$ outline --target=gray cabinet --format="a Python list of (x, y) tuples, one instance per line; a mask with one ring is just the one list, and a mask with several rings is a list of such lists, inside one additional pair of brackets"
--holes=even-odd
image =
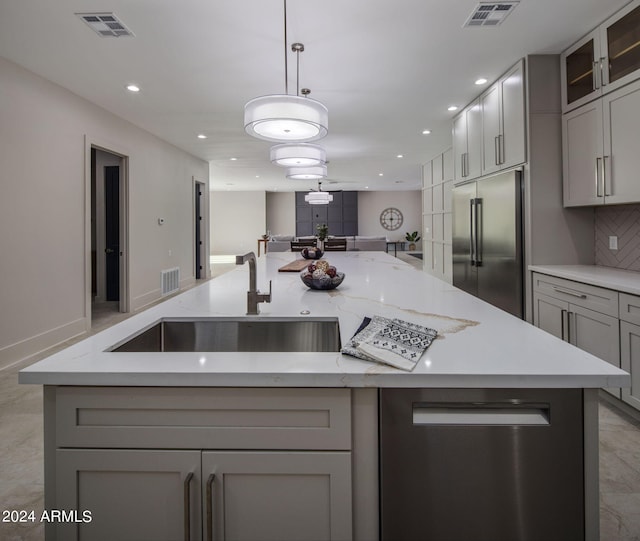
[(480, 106), (482, 117), (482, 176), (526, 162), (526, 147), (524, 63), (522, 60), (514, 66), (499, 80), (480, 96)]
[(482, 118), (479, 99), (477, 99), (468, 106), (454, 119), (453, 126), (453, 164), (455, 175), (455, 181), (457, 182), (478, 177), (481, 173), (482, 131)]
[[(541, 274), (534, 273), (534, 324), (557, 337), (620, 368), (620, 350), (618, 308), (618, 292)], [(605, 389), (620, 399), (620, 388)]]
[(563, 113), (571, 110), (634, 81), (640, 77), (640, 54), (639, 41), (640, 17), (640, 0), (634, 0), (609, 18), (598, 27), (563, 52), (561, 57), (562, 99)]
[(621, 368), (631, 374), (631, 384), (630, 388), (623, 388), (621, 398), (625, 402), (637, 409), (640, 409), (640, 297), (623, 293), (620, 293), (620, 321), (621, 363)]
[(640, 80), (636, 82), (608, 94), (568, 113), (563, 116), (563, 128), (564, 206), (571, 206), (632, 203), (640, 201), (640, 185), (635, 178), (640, 162), (638, 155), (637, 142), (640, 138)]
[(280, 452), (205, 452), (202, 456), (203, 471), (213, 473), (210, 492), (211, 524), (205, 525), (204, 530), (208, 533), (212, 528), (214, 539), (240, 541), (289, 541), (342, 540), (351, 539), (351, 456), (349, 452)]
[(117, 541), (134, 539), (173, 540), (179, 539), (256, 540), (352, 540), (351, 392), (347, 389), (285, 389), (135, 388), (102, 388), (60, 387), (55, 389), (55, 411), (46, 413), (56, 419), (55, 448), (49, 450), (47, 463), (55, 465), (46, 488), (47, 507), (82, 511), (91, 510), (92, 521), (51, 524), (46, 538), (61, 541), (84, 539)]
[(327, 205), (311, 205), (305, 201), (304, 197), (309, 192), (296, 192), (296, 236), (317, 235), (317, 226), (321, 224), (327, 224), (330, 235), (343, 236), (358, 235), (358, 192), (351, 191), (330, 192), (334, 200)]

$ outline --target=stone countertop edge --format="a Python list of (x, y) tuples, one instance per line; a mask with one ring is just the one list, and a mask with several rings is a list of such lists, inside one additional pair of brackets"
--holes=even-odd
[(297, 273), (280, 273), (276, 270), (300, 255), (287, 252), (274, 252), (258, 258), (257, 285), (263, 291), (273, 279), (272, 303), (260, 305), (261, 317), (300, 317), (301, 312), (309, 311), (308, 317), (333, 317), (338, 318), (342, 344), (353, 335), (364, 317), (376, 315), (401, 319), (436, 329), (438, 336), (410, 372), (336, 353), (227, 353), (215, 352), (146, 353), (108, 352), (109, 348), (164, 318), (241, 317), (245, 315), (249, 265), (239, 266), (229, 272), (194, 287), (23, 369), (19, 373), (19, 383), (53, 385), (159, 387), (329, 387), (574, 388), (623, 387), (630, 386), (630, 376), (625, 372), (561, 340), (383, 252), (333, 252), (324, 257), (347, 275), (344, 282), (334, 291), (313, 291), (304, 286)]
[(527, 268), (531, 271), (580, 282), (595, 286), (601, 287), (635, 295), (640, 295), (640, 272), (609, 267), (590, 265), (531, 265)]

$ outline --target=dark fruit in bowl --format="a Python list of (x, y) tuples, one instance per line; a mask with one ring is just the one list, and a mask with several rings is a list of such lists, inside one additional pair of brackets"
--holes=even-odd
[(306, 247), (301, 250), (301, 254), (303, 258), (308, 259), (319, 259), (322, 257), (323, 253), (319, 248), (310, 247)]

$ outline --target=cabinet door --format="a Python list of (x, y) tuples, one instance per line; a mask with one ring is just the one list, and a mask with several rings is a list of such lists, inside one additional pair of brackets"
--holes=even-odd
[(601, 84), (602, 74), (600, 60), (600, 31), (596, 29), (561, 54), (561, 86), (563, 113), (574, 109), (598, 97), (601, 93)]
[(482, 118), (482, 175), (499, 170), (500, 164), (499, 150), (501, 131), (501, 120), (500, 105), (501, 101), (500, 92), (500, 84), (496, 83), (485, 93), (480, 98), (480, 103)]
[(432, 162), (430, 161), (423, 165), (423, 187), (429, 187), (433, 184)]
[(555, 336), (563, 340), (566, 340), (566, 317), (569, 307), (568, 303), (540, 293), (534, 293), (533, 299), (534, 303), (534, 325)]
[(604, 202), (602, 183), (603, 155), (603, 141), (602, 100), (596, 100), (563, 116), (562, 134), (563, 138), (563, 198), (565, 207), (575, 206), (598, 205)]
[(603, 76), (603, 84), (608, 92), (631, 82), (639, 77), (640, 61), (640, 1), (636, 0), (614, 15), (600, 27), (601, 31), (601, 41)]
[(465, 180), (466, 176), (466, 164), (467, 142), (467, 119), (466, 110), (455, 117), (453, 123), (453, 146), (454, 168), (455, 181)]
[(621, 368), (631, 374), (631, 387), (621, 389), (621, 399), (637, 409), (640, 409), (640, 326), (631, 324), (623, 321), (620, 324), (621, 352)]
[(480, 106), (480, 100), (476, 99), (465, 111), (467, 132), (467, 153), (465, 159), (465, 164), (466, 178), (470, 179), (479, 177), (482, 173), (482, 114)]
[(605, 200), (605, 204), (635, 203), (640, 201), (640, 182), (638, 182), (638, 171), (640, 163), (639, 147), (638, 142), (640, 138), (640, 80), (607, 95), (602, 98), (604, 118), (604, 136), (603, 177)]
[[(93, 541), (118, 541), (152, 539), (156, 541), (172, 541), (185, 538), (187, 523), (190, 530), (190, 540), (201, 540), (200, 459), (201, 453), (197, 451), (120, 450), (60, 449), (56, 451), (56, 509), (91, 511), (91, 521), (84, 523), (57, 523), (57, 539), (67, 541), (86, 539)], [(194, 476), (188, 480), (190, 472)]]
[(499, 141), (500, 164), (502, 169), (524, 163), (526, 159), (525, 122), (525, 102), (524, 69), (523, 62), (520, 62), (500, 80), (501, 94), (502, 120), (502, 129)]
[[(570, 304), (570, 343), (615, 366), (620, 368), (620, 347), (619, 320), (614, 317)], [(620, 399), (620, 388), (604, 389)]]
[(453, 166), (453, 150), (451, 147), (442, 154), (443, 168), (443, 180), (448, 181), (453, 180), (454, 176)]
[(202, 462), (205, 478), (213, 474), (211, 497), (207, 497), (206, 482), (203, 488), (203, 498), (205, 502), (205, 517), (203, 529), (209, 539), (209, 527), (206, 515), (211, 509), (212, 538), (217, 540), (252, 541), (293, 541), (350, 540), (352, 536), (351, 455), (347, 452), (203, 452)]

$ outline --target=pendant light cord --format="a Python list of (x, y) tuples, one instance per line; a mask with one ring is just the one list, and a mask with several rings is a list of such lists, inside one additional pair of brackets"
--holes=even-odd
[(287, 44), (287, 4), (286, 0), (283, 0), (284, 6), (284, 44), (285, 66), (285, 94), (288, 95), (288, 77)]

